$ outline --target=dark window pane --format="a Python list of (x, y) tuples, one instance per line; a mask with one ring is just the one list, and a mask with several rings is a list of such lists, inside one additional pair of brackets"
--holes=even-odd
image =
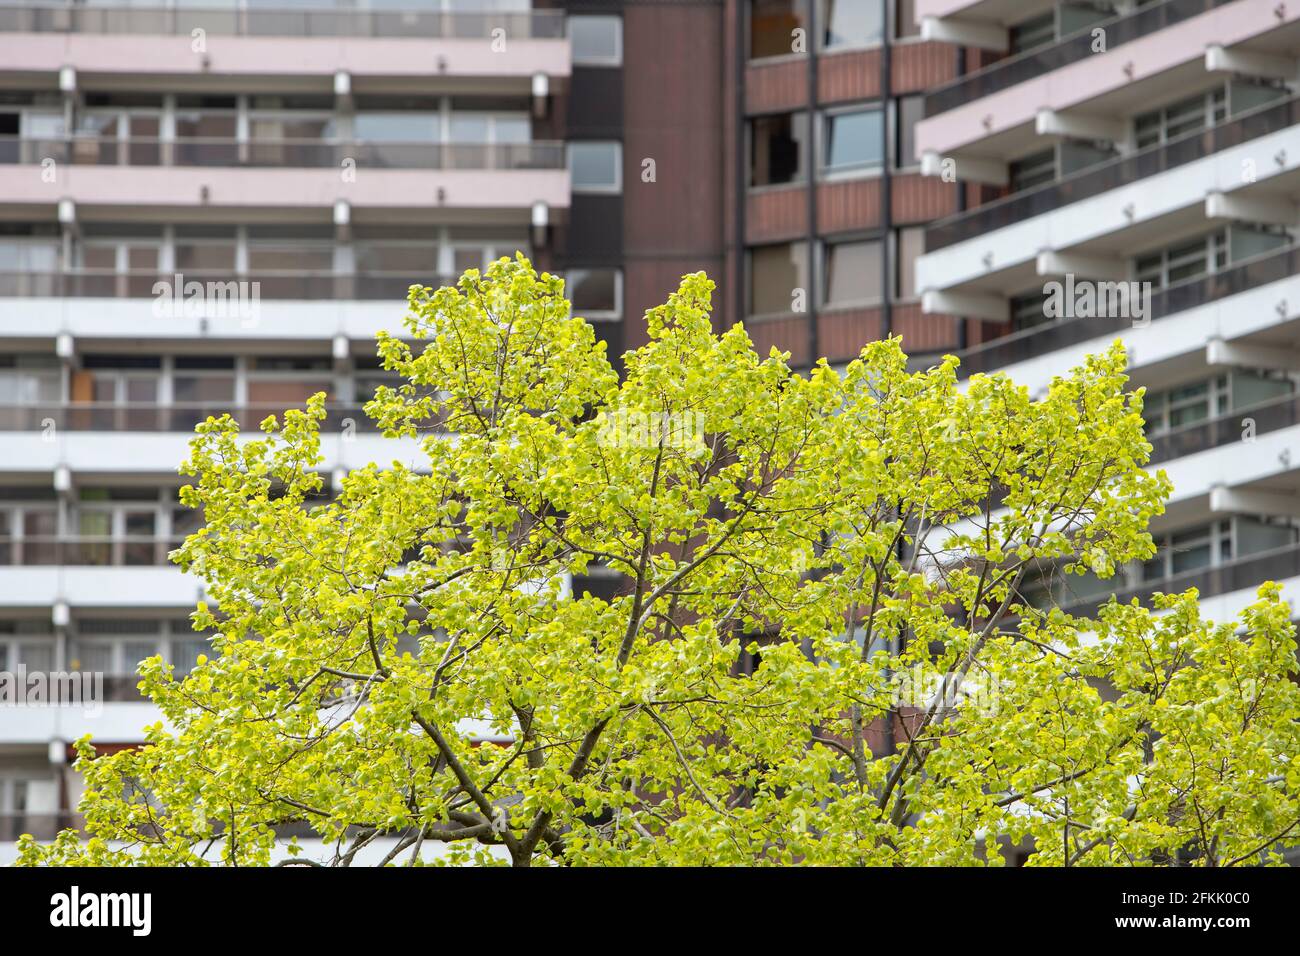
[(752, 121), (750, 185), (759, 186), (800, 181), (805, 178), (805, 161), (807, 146), (807, 114), (782, 114), (757, 118)]
[(575, 314), (581, 315), (588, 312), (614, 312), (618, 310), (617, 293), (617, 271), (610, 269), (575, 270), (566, 277), (566, 292), (570, 298)]
[(754, 0), (750, 9), (750, 57), (754, 59), (789, 55), (795, 51), (794, 30), (807, 30), (806, 6), (804, 0)]
[(917, 95), (900, 98), (897, 103), (897, 155), (894, 160), (900, 169), (916, 165), (920, 160), (916, 153), (915, 126), (924, 116), (924, 96)]
[(754, 248), (751, 253), (750, 286), (750, 312), (757, 315), (788, 313), (792, 311), (796, 296), (806, 297), (808, 286), (807, 250), (804, 242)]

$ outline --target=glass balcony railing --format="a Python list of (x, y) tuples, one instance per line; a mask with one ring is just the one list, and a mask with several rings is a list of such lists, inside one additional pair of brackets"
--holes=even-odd
[[(1202, 598), (1226, 594), (1241, 590), (1253, 589), (1266, 580), (1281, 580), (1300, 575), (1300, 543), (1244, 556), (1236, 560), (1213, 567), (1205, 567), (1115, 591), (1114, 596), (1121, 603), (1127, 603), (1135, 598), (1145, 602), (1157, 591), (1165, 593), (1180, 593), (1195, 586)], [(1061, 605), (1062, 610), (1077, 616), (1092, 616), (1100, 606), (1108, 601), (1110, 595)]]
[(363, 3), (312, 0), (310, 7), (237, 9), (234, 3), (209, 2), (199, 6), (164, 6), (104, 5), (32, 4), (0, 6), (0, 32), (168, 35), (187, 35), (200, 28), (210, 34), (264, 37), (479, 39), (491, 37), (497, 28), (513, 39), (562, 39), (565, 35), (565, 14), (560, 10), (455, 12), (413, 9), (359, 9)]
[(1241, 408), (1213, 419), (1181, 427), (1149, 438), (1153, 448), (1150, 463), (1155, 464), (1239, 442), (1243, 439), (1243, 420), (1249, 418), (1254, 422), (1254, 434), (1262, 434), (1300, 424), (1300, 395), (1292, 394), (1267, 402)]
[(522, 143), (341, 142), (306, 139), (240, 141), (228, 138), (184, 138), (169, 140), (146, 138), (117, 139), (89, 136), (52, 139), (0, 137), (0, 165), (39, 165), (48, 160), (71, 165), (155, 167), (254, 168), (341, 168), (349, 160), (359, 169), (491, 170), (559, 170), (566, 167), (564, 143), (545, 141)]
[[(226, 297), (233, 314), (236, 307), (258, 300), (405, 300), (412, 284), (436, 289), (444, 285), (454, 285), (455, 280), (444, 276), (395, 272), (344, 274), (333, 272), (279, 270), (220, 274), (182, 272), (184, 283), (200, 282), (206, 289), (211, 282), (228, 289), (230, 283), (246, 283), (241, 287), (237, 285)], [(75, 298), (127, 298), (154, 299), (171, 296), (176, 274), (146, 271), (78, 270), (57, 272), (0, 272), (0, 298), (60, 297)], [(184, 302), (172, 303), (169, 315), (183, 310)], [(218, 295), (208, 296), (216, 303)]]
[[(255, 430), (260, 422), (270, 415), (282, 416), (287, 407), (293, 407), (294, 403), (287, 401), (282, 403), (237, 405), (231, 402), (193, 403), (165, 405), (143, 404), (41, 404), (0, 406), (0, 431), (15, 432), (48, 430), (91, 431), (192, 432), (196, 423), (230, 412), (244, 430)], [(377, 432), (377, 426), (365, 413), (362, 404), (326, 406), (326, 417), (320, 426), (322, 432), (333, 431)]]
[(162, 538), (151, 536), (88, 536), (66, 537), (25, 536), (21, 537), (0, 537), (0, 566), (61, 566), (128, 567), (168, 566), (167, 553), (181, 546), (185, 538)]
[(29, 834), (40, 841), (51, 841), (63, 829), (83, 826), (79, 815), (73, 813), (55, 814), (19, 813), (0, 813), (0, 842), (15, 842), (22, 834)]
[[(140, 702), (148, 699), (140, 692), (139, 685), (141, 678), (135, 674), (105, 674), (102, 679), (103, 683), (103, 701), (107, 703), (130, 702)], [(181, 675), (177, 674), (178, 680)]]
[(1026, 190), (934, 223), (926, 228), (925, 239), (926, 252), (932, 252), (958, 242), (982, 236), (989, 232), (1106, 192), (1138, 180), (1176, 168), (1226, 149), (1300, 123), (1300, 96), (1245, 111), (1219, 124), (1131, 154), (1115, 158), (1038, 187)]
[(1001, 60), (960, 78), (928, 94), (925, 99), (925, 116), (931, 117), (1094, 55), (1094, 30), (1104, 30), (1107, 51), (1223, 5), (1232, 0), (1166, 0), (1131, 13), (1096, 22), (1054, 43)]
[[(1294, 245), (1246, 259), (1220, 272), (1189, 280), (1155, 291), (1151, 298), (1151, 319), (1156, 320), (1220, 300), (1300, 273), (1300, 245)], [(1041, 356), (1103, 336), (1121, 332), (1133, 326), (1133, 318), (1115, 316), (1109, 317), (1066, 319), (1029, 328), (960, 353), (961, 372), (964, 376), (995, 371), (1012, 364)]]

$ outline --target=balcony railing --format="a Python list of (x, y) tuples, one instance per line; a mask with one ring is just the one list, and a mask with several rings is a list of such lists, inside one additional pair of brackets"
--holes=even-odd
[[(1236, 560), (1214, 567), (1201, 568), (1116, 591), (1113, 596), (1121, 603), (1127, 603), (1134, 598), (1145, 601), (1155, 592), (1180, 593), (1194, 586), (1203, 598), (1254, 588), (1266, 580), (1279, 580), (1300, 575), (1300, 543), (1292, 545), (1244, 556)], [(1070, 604), (1061, 604), (1062, 610), (1074, 616), (1091, 616), (1109, 600), (1109, 596), (1096, 597)]]
[(565, 18), (562, 10), (458, 12), (405, 9), (356, 9), (361, 3), (314, 0), (311, 9), (236, 9), (234, 4), (210, 3), (203, 7), (129, 6), (74, 6), (62, 4), (0, 5), (0, 32), (171, 35), (190, 35), (195, 28), (217, 35), (346, 38), (479, 39), (493, 36), (493, 31), (501, 28), (510, 39), (562, 39), (565, 35)]
[[(0, 432), (58, 430), (81, 431), (192, 432), (196, 423), (230, 412), (243, 430), (253, 430), (269, 415), (281, 416), (290, 403), (237, 405), (231, 402), (181, 403), (169, 405), (145, 404), (94, 404), (18, 405), (0, 406)], [(377, 426), (365, 413), (362, 405), (327, 405), (325, 419), (320, 426), (322, 432), (377, 432)]]
[(80, 815), (70, 812), (61, 814), (17, 813), (0, 813), (0, 842), (15, 842), (22, 834), (30, 834), (38, 840), (49, 842), (62, 830), (82, 826)]
[(1042, 75), (1093, 55), (1094, 30), (1104, 30), (1107, 51), (1223, 5), (1232, 0), (1166, 0), (1160, 4), (1146, 7), (1136, 12), (1091, 24), (1051, 45), (1032, 50), (998, 61), (929, 93), (925, 99), (925, 115), (929, 117)]
[[(1182, 282), (1156, 291), (1151, 298), (1151, 319), (1158, 319), (1183, 312), (1300, 273), (1300, 245), (1294, 245), (1244, 260), (1220, 272)], [(981, 372), (989, 372), (1132, 327), (1134, 319), (1120, 316), (1067, 319), (1032, 327), (961, 353), (961, 373), (966, 376)]]
[(349, 160), (362, 169), (485, 170), (557, 170), (565, 168), (564, 144), (550, 141), (516, 143), (350, 142), (298, 139), (240, 141), (229, 138), (183, 138), (168, 140), (152, 138), (117, 139), (90, 136), (49, 139), (0, 136), (0, 165), (39, 165), (48, 160), (71, 165), (152, 167), (257, 168), (341, 168)]
[[(207, 289), (210, 282), (230, 290), (223, 298), (215, 294), (209, 295), (214, 307), (201, 310), (202, 315), (217, 311), (224, 304), (231, 315), (259, 300), (406, 300), (410, 285), (435, 288), (455, 284), (455, 279), (444, 276), (395, 272), (343, 274), (337, 272), (280, 270), (237, 273), (181, 273), (184, 283), (199, 282)], [(172, 301), (176, 274), (153, 271), (76, 270), (56, 272), (0, 272), (0, 298), (54, 297), (59, 298), (118, 298), (159, 299), (170, 307), (159, 318), (185, 315), (185, 304)], [(246, 286), (232, 288), (228, 284), (243, 282)]]
[(1170, 170), (1293, 125), (1300, 123), (1300, 96), (1250, 109), (1208, 129), (1192, 132), (1171, 141), (1101, 163), (1036, 188), (1029, 189), (931, 224), (925, 232), (926, 251), (931, 252), (945, 247), (1106, 192), (1135, 181)]
[(183, 544), (184, 538), (165, 538), (138, 535), (117, 537), (103, 536), (57, 537), (38, 536), (0, 537), (0, 566), (38, 566), (136, 567), (165, 566), (171, 564), (167, 559), (168, 553)]
[(1213, 419), (1185, 426), (1148, 438), (1154, 448), (1150, 459), (1153, 464), (1240, 442), (1243, 437), (1243, 420), (1249, 418), (1254, 422), (1254, 434), (1262, 434), (1300, 424), (1300, 395), (1292, 394), (1271, 401), (1241, 408)]

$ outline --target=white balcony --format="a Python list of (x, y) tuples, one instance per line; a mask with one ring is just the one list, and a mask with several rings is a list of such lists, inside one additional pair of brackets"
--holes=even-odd
[(1092, 31), (1085, 30), (1056, 44), (995, 63), (927, 95), (927, 118), (916, 125), (917, 153), (957, 159), (957, 176), (963, 179), (962, 162), (1001, 161), (1023, 150), (1032, 139), (1039, 113), (1117, 116), (1170, 96), (1192, 92), (1224, 74), (1225, 65), (1206, 54), (1212, 46), (1230, 51), (1238, 65), (1227, 73), (1250, 73), (1260, 68), (1247, 65), (1267, 59), (1270, 74), (1276, 69), (1275, 62), (1295, 58), (1297, 41), (1289, 27), (1300, 18), (1300, 10), (1262, 0), (1170, 0), (1099, 25), (1108, 44), (1103, 52), (1095, 49)]
[(100, 703), (94, 705), (60, 706), (0, 706), (0, 745), (44, 744), (54, 741), (71, 742), (90, 732), (97, 742), (109, 744), (136, 743), (143, 741), (143, 728), (162, 719), (160, 710), (152, 703)]
[(238, 9), (236, 4), (212, 0), (204, 5), (84, 7), (51, 3), (0, 7), (0, 31), (6, 39), (5, 69), (32, 74), (56, 74), (62, 66), (110, 83), (117, 77), (150, 78), (156, 84), (201, 86), (217, 79), (259, 82), (293, 79), (301, 83), (317, 79), (327, 90), (338, 72), (353, 74), (359, 87), (383, 84), (389, 89), (426, 91), (440, 87), (527, 92), (533, 76), (568, 77), (572, 60), (563, 10), (506, 10), (496, 13), (455, 13), (432, 9), (372, 9), (324, 0), (305, 10), (286, 3), (284, 9)]
[[(916, 292), (933, 294), (925, 311), (960, 313), (964, 310), (943, 304), (935, 293), (1013, 294), (1060, 272), (1042, 268), (1041, 254), (1052, 253), (1092, 262), (1112, 260), (1153, 245), (1166, 236), (1176, 237), (1216, 223), (1234, 220), (1275, 222), (1276, 217), (1296, 218), (1292, 197), (1300, 192), (1300, 126), (1291, 126), (1134, 182), (1025, 218), (978, 237), (960, 241), (922, 256), (916, 261)], [(1247, 180), (1242, 170), (1252, 170), (1255, 179)]]
[[(175, 475), (177, 467), (188, 455), (188, 443), (192, 435), (182, 431), (85, 430), (81, 431), (57, 428), (57, 418), (54, 428), (0, 431), (0, 446), (6, 450), (0, 460), (0, 477), (51, 473), (63, 466), (72, 472), (100, 475)], [(321, 432), (322, 471), (349, 470), (359, 468), (373, 462), (384, 465), (396, 460), (419, 471), (425, 458), (416, 439), (386, 439), (379, 435), (341, 427), (336, 430)], [(262, 438), (261, 433), (245, 431), (248, 438)]]
[[(221, 343), (294, 343), (327, 341), (342, 336), (354, 342), (372, 342), (378, 330), (404, 336), (405, 297), (401, 294), (375, 300), (340, 299), (270, 298), (260, 285), (256, 311), (242, 317), (236, 309), (205, 308), (191, 315), (180, 309), (163, 318), (154, 312), (154, 299), (137, 297), (66, 296), (0, 297), (0, 339), (52, 342), (61, 333), (69, 333), (79, 342), (118, 339), (140, 339)], [(344, 277), (325, 274), (318, 279), (321, 292), (335, 288)], [(447, 280), (435, 277), (411, 277), (410, 282), (438, 287)], [(259, 283), (260, 277), (231, 275), (227, 278)], [(172, 277), (160, 274), (156, 277), (171, 284)]]
[[(485, 160), (467, 165), (366, 165), (365, 144), (314, 143), (305, 159), (298, 153), (281, 162), (261, 164), (240, 162), (241, 146), (255, 152), (273, 144), (226, 141), (219, 144), (225, 154), (210, 165), (167, 156), (168, 148), (186, 145), (159, 141), (137, 144), (152, 147), (148, 156), (114, 154), (103, 162), (98, 140), (87, 143), (93, 149), (83, 163), (77, 156), (78, 141), (11, 141), (0, 142), (0, 209), (18, 218), (53, 218), (59, 209), (92, 209), (102, 217), (155, 215), (166, 220), (178, 209), (205, 209), (259, 221), (306, 214), (328, 222), (339, 208), (416, 223), (463, 223), (526, 226), (534, 223), (534, 209), (561, 210), (569, 208), (570, 180), (559, 145), (540, 143), (498, 148), (467, 146), (463, 149), (507, 151), (503, 165)], [(430, 143), (430, 164), (443, 147)]]

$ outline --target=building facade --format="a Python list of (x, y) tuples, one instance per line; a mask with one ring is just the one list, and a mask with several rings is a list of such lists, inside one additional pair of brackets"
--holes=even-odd
[[(0, 2), (0, 449), (0, 672), (104, 674), (103, 708), (0, 708), (0, 848), (21, 831), (46, 836), (74, 821), (79, 782), (69, 768), (70, 742), (90, 731), (104, 747), (134, 746), (158, 713), (136, 692), (135, 663), (159, 652), (183, 674), (207, 645), (185, 619), (204, 592), (166, 559), (199, 519), (174, 500), (193, 423), (228, 410), (248, 426), (321, 390), (330, 396), (322, 443), (328, 479), (375, 459), (409, 455), (373, 433), (360, 407), (387, 376), (374, 362), (374, 332), (399, 330), (408, 285), (438, 285), (517, 249), (565, 278), (571, 298), (616, 355), (644, 341), (643, 311), (663, 301), (684, 273), (704, 270), (717, 280), (716, 324), (744, 323), (760, 352), (788, 350), (793, 366), (848, 362), (867, 341), (894, 333), (919, 363), (956, 351), (971, 370), (1006, 368), (1035, 386), (1117, 331), (1132, 341), (1138, 382), (1165, 389), (1158, 450), (1178, 485), (1158, 575), (1185, 574), (1189, 554), (1215, 556), (1203, 569), (1227, 583), (1243, 557), (1290, 547), (1291, 521), (1274, 509), (1292, 493), (1279, 462), (1291, 407), (1285, 308), (1290, 269), (1285, 217), (1290, 105), (1283, 78), (1250, 70), (1288, 70), (1289, 18), (1253, 1), (1167, 0), (1126, 12), (1033, 2), (918, 0), (285, 0), (37, 3)], [(1037, 321), (1044, 277), (1115, 267), (1159, 284), (1150, 329)], [(1227, 445), (1224, 416), (1247, 404), (1261, 409), (1250, 454)], [(1250, 183), (1226, 182), (1238, 152), (1257, 163)], [(1099, 19), (1114, 53), (1082, 52)], [(597, 576), (574, 587), (617, 588)]]
[(1122, 600), (1197, 587), (1209, 618), (1234, 617), (1264, 580), (1280, 580), (1293, 601), (1300, 583), (1300, 427), (1297, 257), (1297, 59), (1300, 12), (1256, 0), (1170, 0), (1099, 5), (973, 0), (916, 0), (923, 34), (964, 45), (975, 69), (929, 92), (915, 134), (924, 172), (939, 178), (955, 175), (966, 196), (966, 209), (926, 227), (925, 254), (915, 263), (916, 285), (924, 314), (956, 314), (1004, 325), (1010, 334), (962, 352), (963, 375), (1000, 370), (1039, 393), (1059, 374), (1120, 338), (1128, 350), (1132, 386), (1143, 386), (1152, 467), (1165, 468), (1175, 488), (1165, 513), (1151, 525), (1160, 553), (1108, 580), (1048, 575), (1035, 597), (1084, 614), (1114, 593)]

